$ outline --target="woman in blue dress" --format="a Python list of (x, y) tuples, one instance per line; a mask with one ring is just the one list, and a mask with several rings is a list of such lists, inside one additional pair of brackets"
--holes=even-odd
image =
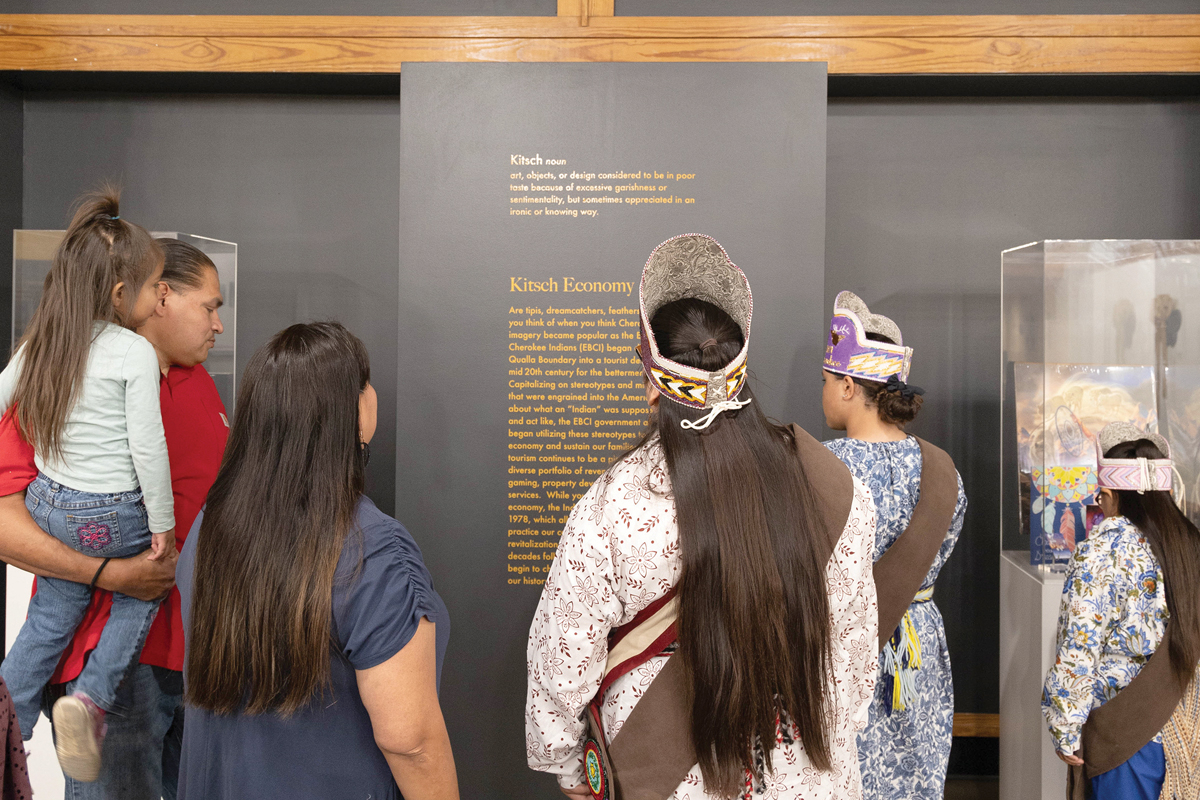
[(364, 343), (335, 321), (291, 325), (257, 350), (245, 368), (224, 462), (178, 560), (177, 577), (185, 637), (186, 720), (179, 766), (178, 800), (302, 800), (307, 798), (373, 800), (460, 800), (453, 756), (437, 693), (451, 621), (412, 535), (363, 495), (366, 464), (379, 413)]
[[(904, 432), (904, 425), (914, 419), (922, 403), (921, 390), (905, 384), (913, 350), (904, 347), (899, 327), (887, 317), (871, 314), (865, 303), (850, 291), (838, 294), (825, 361), (822, 403), (828, 427), (846, 432), (846, 437), (825, 443), (871, 491), (877, 514), (876, 563), (908, 527), (920, 493), (922, 454), (917, 440)], [(932, 599), (934, 582), (952, 551), (963, 526), (966, 500), (960, 477), (952, 522), (915, 599), (880, 655), (880, 674), (865, 730), (857, 737), (864, 798), (892, 798), (908, 800), (942, 800), (952, 737), (954, 703), (951, 668), (942, 616)]]

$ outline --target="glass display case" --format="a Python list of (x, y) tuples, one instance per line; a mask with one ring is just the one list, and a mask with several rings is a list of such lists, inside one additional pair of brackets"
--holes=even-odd
[[(220, 315), (225, 330), (217, 338), (205, 365), (215, 382), (225, 407), (232, 413), (236, 396), (237, 247), (234, 243), (197, 235), (177, 232), (151, 232), (157, 238), (173, 238), (187, 242), (205, 253), (216, 266), (224, 300)], [(49, 271), (53, 255), (66, 231), (58, 230), (15, 230), (13, 252), (12, 343), (18, 342), (40, 301), (44, 280)]]
[(1062, 798), (1067, 767), (1057, 759), (1040, 708), (1043, 680), (1056, 655), (1056, 636), (1067, 565), (1074, 550), (1101, 517), (1095, 504), (1097, 435), (1106, 423), (1125, 420), (1163, 434), (1170, 442), (1177, 469), (1174, 498), (1194, 521), (1200, 521), (1200, 292), (1200, 241), (1106, 240), (1048, 240), (1006, 250), (1001, 254), (1001, 393), (1000, 726), (1000, 780), (1002, 800)]
[(1100, 517), (1096, 502), (1096, 436), (1105, 424), (1124, 420), (1166, 436), (1176, 462), (1175, 498), (1188, 516), (1200, 523), (1200, 321), (1190, 315), (1200, 314), (1200, 241), (1104, 240), (1049, 240), (1007, 250), (1002, 255), (1003, 434), (1002, 439), (1002, 550), (1029, 552), (1029, 563), (1052, 572), (1063, 571), (1074, 549)]

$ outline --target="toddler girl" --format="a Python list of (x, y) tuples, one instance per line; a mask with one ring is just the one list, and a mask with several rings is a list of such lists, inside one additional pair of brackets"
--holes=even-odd
[[(144, 228), (120, 219), (117, 193), (106, 191), (84, 199), (56, 253), (38, 307), (12, 360), (0, 375), (0, 408), (16, 405), (21, 434), (34, 447), (39, 474), (26, 490), (26, 505), (38, 526), (81, 553), (107, 559), (131, 556), (151, 547), (150, 559), (168, 558), (175, 549), (172, 487), (159, 403), (160, 364), (154, 346), (132, 331), (154, 312), (163, 265), (163, 253)], [(110, 618), (71, 695), (58, 700), (52, 711), (57, 753), (64, 772), (77, 781), (95, 781), (99, 775), (104, 713), (113, 709), (116, 690), (140, 652), (159, 605), (115, 593)], [(42, 576), (28, 608), (28, 617), (0, 669), (13, 697), (23, 739), (29, 739), (38, 716), (41, 694), (88, 606), (92, 586)]]

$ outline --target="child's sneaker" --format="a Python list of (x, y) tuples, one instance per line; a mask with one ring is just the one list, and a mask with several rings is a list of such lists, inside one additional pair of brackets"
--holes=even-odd
[(52, 715), (56, 752), (62, 770), (68, 777), (81, 782), (93, 782), (98, 779), (101, 765), (101, 745), (106, 732), (105, 713), (85, 694), (77, 692), (59, 699), (53, 706)]

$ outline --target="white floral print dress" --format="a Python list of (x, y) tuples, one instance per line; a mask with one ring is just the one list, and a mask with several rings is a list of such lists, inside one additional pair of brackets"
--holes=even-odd
[[(1046, 677), (1041, 708), (1058, 752), (1071, 755), (1079, 749), (1082, 727), (1092, 709), (1107, 702), (1132, 681), (1163, 641), (1168, 615), (1162, 570), (1143, 534), (1123, 516), (1106, 519), (1077, 547), (1069, 566), (1058, 625), (1056, 660)], [(1161, 733), (1153, 740), (1160, 743)]]
[[(608, 470), (579, 501), (569, 517), (530, 629), (527, 653), (528, 689), (526, 708), (527, 758), (532, 769), (553, 773), (565, 789), (584, 784), (581, 751), (587, 728), (582, 714), (598, 690), (606, 663), (608, 631), (631, 621), (639, 611), (668, 592), (677, 582), (681, 568), (674, 502), (662, 448), (654, 440)], [(875, 520), (870, 494), (862, 483), (855, 478), (852, 510), (827, 566), (833, 645), (828, 690), (835, 720), (831, 738), (832, 771), (822, 773), (811, 766), (800, 741), (775, 745), (772, 767), (763, 785), (754, 787), (754, 798), (777, 800), (862, 797), (855, 736), (866, 722), (867, 706), (874, 691), (877, 660), (877, 604), (872, 572)], [(656, 657), (608, 687), (603, 700), (602, 721), (606, 736), (612, 740), (670, 655)], [(675, 800), (709, 799), (697, 765), (673, 793)]]

